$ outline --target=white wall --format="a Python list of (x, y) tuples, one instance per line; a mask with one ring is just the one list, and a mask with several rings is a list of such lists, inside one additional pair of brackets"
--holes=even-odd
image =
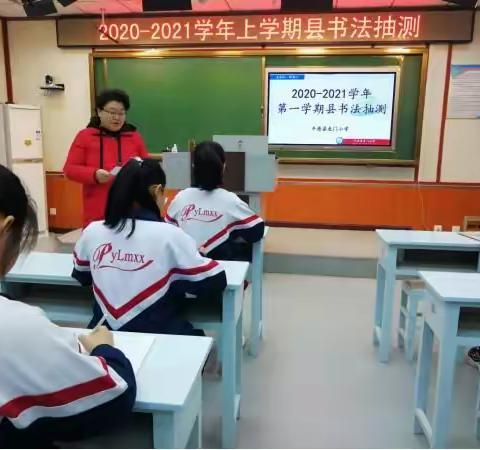
[[(90, 112), (89, 63), (88, 56), (90, 50), (78, 49), (59, 49), (56, 44), (55, 22), (47, 20), (39, 21), (12, 21), (8, 23), (14, 102), (18, 103), (38, 105), (42, 106), (42, 114), (44, 137), (45, 165), (47, 171), (61, 171), (70, 145), (76, 133), (85, 126), (89, 118)], [(65, 93), (55, 93), (50, 96), (44, 96), (40, 88), (47, 73), (54, 76), (55, 81), (66, 85)]]
[[(18, 103), (37, 104), (42, 105), (45, 142), (46, 168), (50, 171), (61, 170), (70, 144), (77, 131), (84, 127), (90, 115), (89, 66), (88, 57), (90, 49), (60, 49), (56, 46), (55, 21), (11, 21), (8, 25), (12, 71), (14, 101)], [(436, 177), (447, 55), (447, 45), (430, 45), (419, 173), (419, 181), (435, 181)], [(448, 119), (446, 125), (441, 181), (480, 181), (480, 151), (478, 147), (480, 140), (480, 120), (454, 120)], [(280, 175), (290, 177), (352, 179), (414, 180), (414, 172), (412, 168), (391, 167), (280, 165)], [(472, 44), (453, 45), (452, 64), (480, 64), (480, 13), (477, 13), (475, 39)], [(66, 83), (66, 92), (48, 97), (43, 97), (39, 88), (46, 74), (54, 75), (56, 81)], [(5, 80), (0, 75), (0, 101), (5, 95)], [(0, 44), (0, 73), (4, 74), (2, 48)]]
[(429, 56), (423, 121), (421, 146), (420, 153), (419, 176), (419, 181), (436, 181), (436, 176), (442, 117), (443, 100), (444, 96), (445, 72), (447, 63), (448, 45), (431, 45), (429, 49)]
[[(446, 119), (441, 180), (448, 182), (480, 182), (480, 119)], [(477, 12), (474, 39), (471, 44), (454, 46), (452, 57), (452, 64), (475, 64), (480, 65), (480, 13)]]

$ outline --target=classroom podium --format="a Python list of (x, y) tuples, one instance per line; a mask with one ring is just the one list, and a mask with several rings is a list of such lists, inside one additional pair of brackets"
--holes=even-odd
[[(261, 192), (273, 192), (275, 187), (276, 173), (276, 164), (275, 155), (268, 153), (268, 136), (214, 135), (213, 140), (221, 144), (226, 153), (226, 169), (224, 177), (224, 187), (228, 190), (236, 193), (241, 196), (248, 197), (248, 202), (251, 208), (257, 213), (261, 213)], [(175, 153), (167, 152), (162, 154), (163, 160), (163, 167), (167, 175), (167, 188), (179, 190), (192, 186), (192, 165), (190, 152), (179, 152)]]

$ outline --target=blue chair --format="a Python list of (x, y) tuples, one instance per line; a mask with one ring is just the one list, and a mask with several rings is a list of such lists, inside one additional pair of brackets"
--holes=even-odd
[(415, 354), (415, 342), (417, 319), (422, 314), (419, 314), (418, 309), (419, 302), (423, 299), (425, 294), (424, 287), (424, 283), (418, 280), (407, 280), (402, 283), (401, 300), (400, 314), (398, 334), (398, 341), (399, 347), (405, 349), (405, 356), (408, 361), (413, 361)]

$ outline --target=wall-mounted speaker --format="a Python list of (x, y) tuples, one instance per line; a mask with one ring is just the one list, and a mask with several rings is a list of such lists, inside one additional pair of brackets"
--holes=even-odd
[(170, 11), (191, 10), (192, 8), (191, 0), (142, 0), (143, 6), (143, 11)]
[(23, 7), (27, 17), (39, 17), (57, 13), (57, 10), (52, 0), (24, 0), (23, 3)]
[(331, 11), (333, 7), (333, 0), (282, 0), (282, 11), (295, 12), (320, 12)]
[(62, 6), (66, 7), (75, 2), (77, 0), (57, 0)]

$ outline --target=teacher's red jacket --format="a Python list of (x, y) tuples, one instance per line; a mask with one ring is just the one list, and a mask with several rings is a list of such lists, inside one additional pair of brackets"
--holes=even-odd
[(103, 220), (106, 203), (111, 182), (103, 184), (97, 183), (95, 176), (96, 171), (101, 168), (110, 171), (117, 165), (122, 166), (130, 159), (138, 156), (142, 158), (148, 157), (148, 153), (141, 137), (133, 125), (127, 124), (117, 133), (112, 133), (98, 126), (98, 121), (92, 120), (88, 127), (80, 131), (72, 143), (64, 168), (65, 175), (69, 179), (83, 184), (83, 224), (85, 228), (91, 221)]

